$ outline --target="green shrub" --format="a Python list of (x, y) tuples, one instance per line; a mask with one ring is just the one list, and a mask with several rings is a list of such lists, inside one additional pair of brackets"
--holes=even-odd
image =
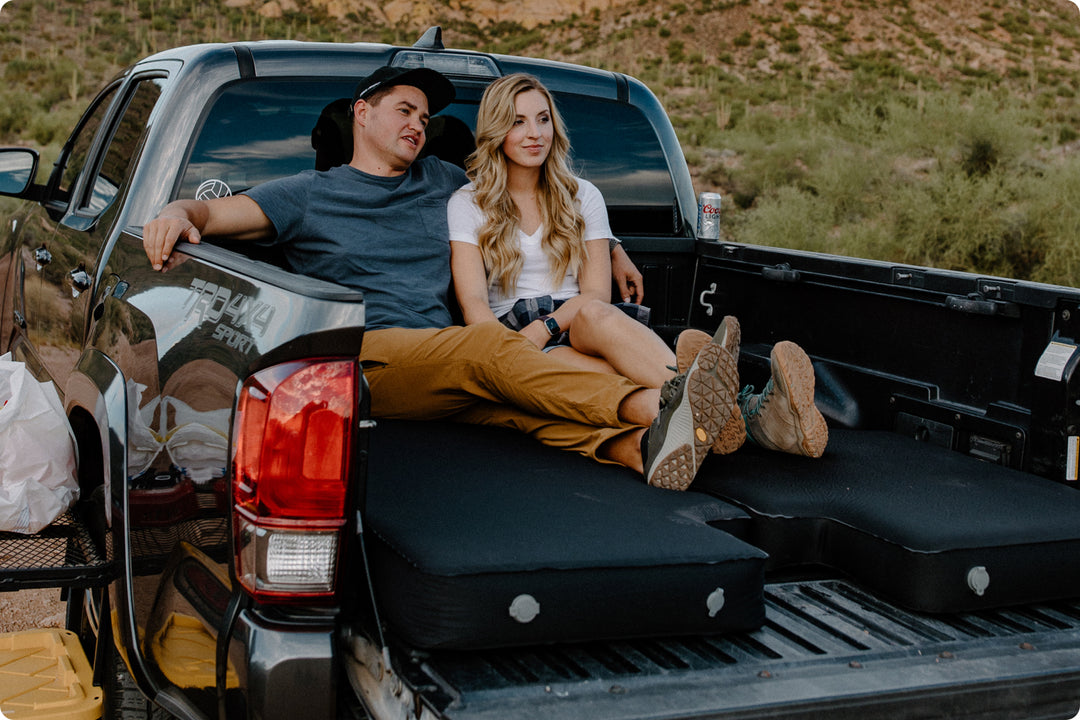
[(1030, 277), (1034, 280), (1080, 288), (1080, 181), (1080, 161), (1074, 158), (1067, 162), (1046, 169), (1040, 177), (1031, 179), (1033, 187), (1030, 193), (1029, 212), (1036, 223), (1045, 251), (1042, 263), (1033, 269)]
[(80, 117), (81, 109), (76, 107), (68, 107), (55, 110), (45, 114), (35, 116), (28, 125), (25, 130), (36, 146), (40, 147), (55, 144), (62, 144)]
[(35, 114), (34, 108), (35, 100), (30, 94), (20, 91), (6, 91), (0, 99), (0, 135), (9, 136), (19, 136)]
[(784, 186), (759, 199), (753, 213), (741, 228), (736, 238), (740, 242), (818, 252), (832, 252), (828, 244), (831, 213), (828, 203), (821, 198), (794, 187)]
[(46, 59), (34, 57), (26, 59), (13, 59), (7, 62), (4, 71), (4, 77), (10, 87), (19, 85), (36, 87), (40, 85), (40, 78), (48, 71), (48, 63)]

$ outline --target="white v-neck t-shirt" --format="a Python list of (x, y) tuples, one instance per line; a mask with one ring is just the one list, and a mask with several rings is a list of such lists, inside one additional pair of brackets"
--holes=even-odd
[[(498, 286), (489, 286), (489, 304), (497, 318), (511, 309), (517, 300), (548, 295), (557, 300), (565, 300), (580, 294), (580, 288), (576, 278), (569, 271), (557, 288), (552, 284), (548, 258), (541, 246), (544, 228), (541, 226), (530, 236), (519, 230), (518, 237), (524, 260), (522, 270), (513, 296), (504, 295)], [(470, 183), (455, 192), (450, 198), (447, 209), (450, 240), (478, 246), (478, 232), (484, 222), (484, 215), (474, 200), (474, 185)], [(612, 238), (602, 193), (591, 183), (578, 177), (579, 186), (577, 196), (585, 224), (583, 241)]]

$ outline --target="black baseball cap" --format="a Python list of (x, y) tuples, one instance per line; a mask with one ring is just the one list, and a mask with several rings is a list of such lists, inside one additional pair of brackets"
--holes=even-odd
[(429, 68), (418, 68), (408, 69), (399, 67), (383, 66), (373, 72), (358, 83), (354, 91), (353, 102), (368, 97), (378, 89), (401, 85), (406, 85), (418, 88), (426, 95), (429, 106), (428, 111), (430, 115), (434, 115), (452, 102), (455, 96), (454, 85), (442, 74)]

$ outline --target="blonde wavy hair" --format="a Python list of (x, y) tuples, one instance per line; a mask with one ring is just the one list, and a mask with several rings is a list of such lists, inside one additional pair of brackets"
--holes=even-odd
[(513, 295), (523, 266), (523, 256), (518, 238), (520, 216), (508, 189), (507, 160), (502, 148), (516, 117), (515, 100), (519, 94), (531, 90), (541, 92), (548, 103), (553, 130), (553, 141), (539, 179), (538, 202), (544, 230), (541, 245), (548, 258), (553, 284), (560, 285), (567, 273), (577, 276), (586, 256), (584, 241), (584, 220), (577, 201), (578, 181), (569, 166), (570, 143), (564, 125), (549, 91), (538, 79), (530, 75), (519, 73), (497, 79), (486, 89), (479, 106), (476, 130), (476, 150), (466, 159), (466, 172), (475, 185), (474, 199), (486, 219), (479, 231), (478, 241), (490, 286), (498, 286), (504, 295)]

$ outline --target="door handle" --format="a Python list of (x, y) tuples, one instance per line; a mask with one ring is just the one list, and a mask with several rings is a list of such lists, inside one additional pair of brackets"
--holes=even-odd
[(72, 289), (72, 297), (76, 298), (83, 292), (89, 289), (92, 281), (88, 272), (86, 271), (84, 263), (79, 263), (78, 267), (70, 271), (68, 275)]

